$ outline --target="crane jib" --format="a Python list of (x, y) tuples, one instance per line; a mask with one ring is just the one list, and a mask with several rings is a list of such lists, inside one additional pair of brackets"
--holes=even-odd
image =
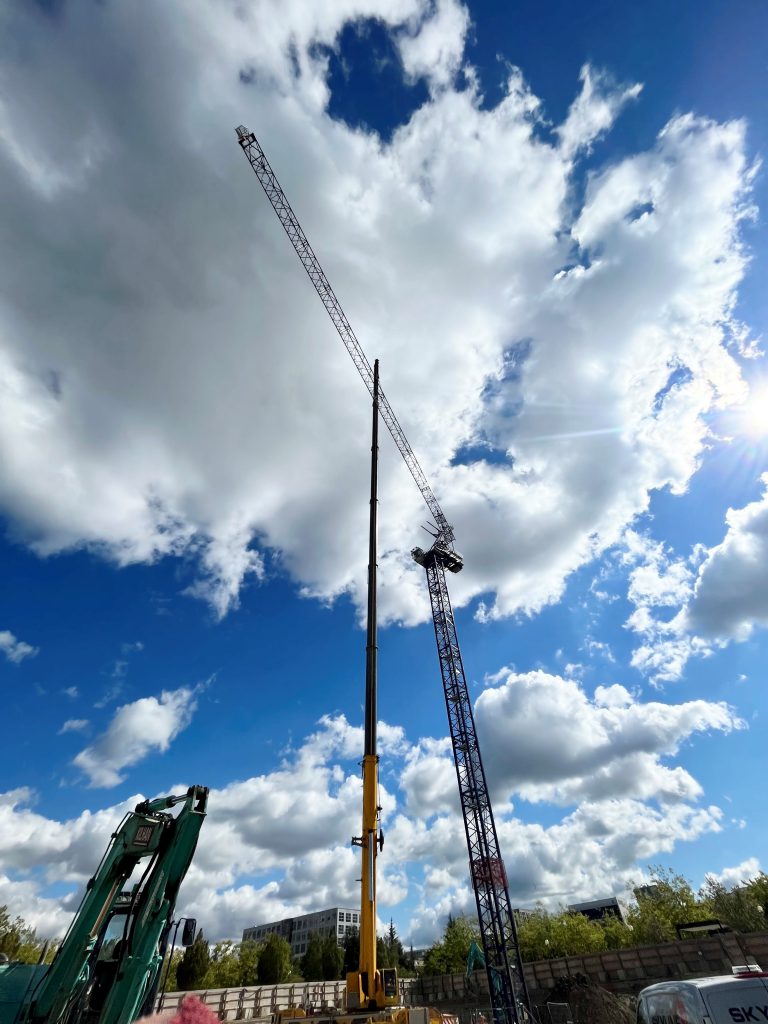
[[(369, 392), (373, 396), (373, 370), (344, 312), (265, 155), (254, 134), (241, 126), (237, 128), (238, 140), (242, 148), (341, 338)], [(442, 540), (449, 544), (454, 540), (454, 534), (402, 429), (384, 393), (379, 389), (380, 414), (392, 436), (432, 515)]]

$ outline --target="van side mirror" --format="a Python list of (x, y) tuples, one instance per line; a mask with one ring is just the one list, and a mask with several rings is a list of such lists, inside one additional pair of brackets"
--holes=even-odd
[(181, 941), (182, 945), (186, 947), (194, 943), (196, 935), (196, 919), (186, 919), (183, 928)]

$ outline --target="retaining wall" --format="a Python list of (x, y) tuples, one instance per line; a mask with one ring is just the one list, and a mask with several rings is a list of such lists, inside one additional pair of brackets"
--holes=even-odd
[[(742, 935), (731, 933), (670, 943), (531, 962), (524, 965), (527, 984), (535, 1000), (542, 1002), (560, 978), (581, 974), (593, 982), (615, 993), (636, 995), (644, 986), (660, 981), (731, 973), (731, 967), (752, 959), (768, 970), (768, 930)], [(224, 1021), (270, 1017), (275, 1011), (291, 1006), (312, 1005), (319, 1011), (323, 1007), (344, 1008), (345, 981), (314, 982), (200, 991), (195, 993)], [(478, 970), (468, 980), (464, 974), (400, 980), (401, 1001), (406, 1005), (434, 1005), (447, 1012), (454, 1012), (463, 1022), (473, 1007), (488, 1007), (489, 1000), (486, 973)], [(165, 996), (161, 1009), (174, 1012), (185, 993), (172, 993)]]

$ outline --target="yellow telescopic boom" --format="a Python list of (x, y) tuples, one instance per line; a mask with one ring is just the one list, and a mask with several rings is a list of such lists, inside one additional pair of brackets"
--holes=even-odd
[(379, 367), (377, 359), (374, 364), (373, 411), (371, 469), (366, 664), (365, 743), (363, 763), (363, 811), (361, 836), (352, 838), (353, 843), (361, 847), (361, 901), (359, 970), (347, 974), (347, 1005), (349, 1009), (375, 1009), (396, 1004), (399, 998), (396, 968), (376, 969), (376, 868), (377, 856), (383, 846), (383, 834), (380, 830), (378, 796), (377, 714), (377, 622), (376, 599), (377, 515), (378, 426), (379, 414)]

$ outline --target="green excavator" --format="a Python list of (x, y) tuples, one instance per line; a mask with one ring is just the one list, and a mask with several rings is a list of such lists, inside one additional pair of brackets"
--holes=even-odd
[[(207, 807), (208, 788), (194, 785), (185, 794), (141, 802), (122, 820), (94, 876), (88, 881), (84, 898), (51, 964), (0, 963), (0, 1024), (128, 1024), (153, 1010), (178, 891), (191, 862)], [(139, 881), (128, 892), (122, 889), (142, 861), (147, 862)], [(194, 923), (187, 923), (182, 941), (187, 945), (194, 939)], [(177, 804), (183, 804), (175, 816), (167, 812)]]

